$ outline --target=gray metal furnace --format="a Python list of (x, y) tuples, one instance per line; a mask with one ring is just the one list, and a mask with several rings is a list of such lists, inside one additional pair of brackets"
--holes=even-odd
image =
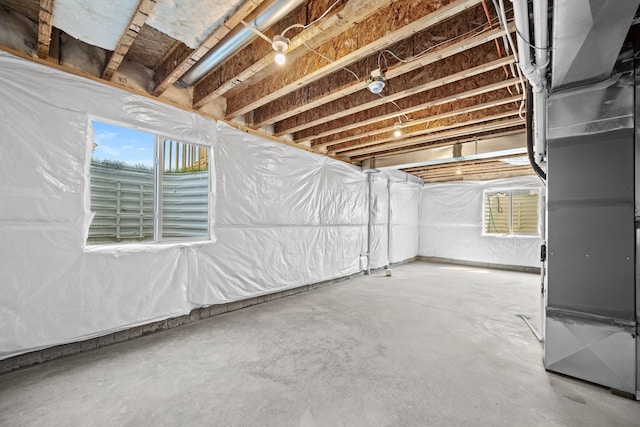
[(635, 112), (640, 110), (635, 94), (638, 90), (632, 59), (619, 61), (615, 75), (607, 80), (552, 93), (548, 103), (548, 238), (546, 328), (544, 364), (547, 369), (636, 395), (637, 391), (638, 353), (637, 326), (638, 312), (637, 269), (640, 264), (636, 258), (640, 235), (637, 227), (639, 215), (640, 188), (636, 166), (638, 137), (635, 128)]

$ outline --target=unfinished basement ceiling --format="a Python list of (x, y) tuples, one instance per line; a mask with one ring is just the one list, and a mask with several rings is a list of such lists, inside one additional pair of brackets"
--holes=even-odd
[[(237, 0), (116, 0), (99, 3), (81, 0), (0, 0), (1, 18), (20, 16), (32, 21), (37, 39), (22, 50), (1, 40), (0, 44), (66, 67), (145, 92), (219, 118), (240, 122), (252, 128), (314, 151), (359, 165), (375, 166), (376, 159), (438, 147), (524, 133), (525, 123), (519, 113), (523, 96), (515, 70), (513, 54), (508, 47), (492, 1), (474, 0), (303, 0), (263, 33), (270, 38), (285, 31), (290, 41), (285, 65), (274, 64), (275, 51), (267, 41), (251, 31), (251, 39), (226, 55), (213, 69), (186, 89), (177, 83), (203, 56), (221, 46), (237, 32), (246, 31), (242, 21), (251, 23), (273, 4), (285, 8), (287, 1)], [(430, 180), (487, 179), (534, 173), (528, 165), (514, 166), (496, 159), (462, 163), (455, 161), (452, 148), (451, 163), (413, 167), (405, 171)], [(368, 91), (366, 80), (379, 67), (385, 75), (386, 84), (380, 95)], [(72, 51), (85, 50), (85, 55), (72, 55)], [(401, 136), (393, 135), (400, 126)]]

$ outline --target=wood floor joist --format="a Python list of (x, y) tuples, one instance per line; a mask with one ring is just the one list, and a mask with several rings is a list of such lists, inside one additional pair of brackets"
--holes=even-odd
[(105, 68), (102, 75), (102, 79), (110, 80), (119, 67), (148, 17), (156, 4), (156, 0), (140, 0), (139, 4), (130, 20), (126, 30), (122, 35)]
[(180, 42), (156, 69), (155, 80), (155, 88), (153, 93), (156, 97), (165, 92), (168, 87), (174, 83), (188, 71), (203, 57), (230, 33), (237, 26), (262, 4), (264, 0), (247, 0), (238, 7), (238, 8), (225, 22), (214, 30), (200, 45), (197, 49), (192, 49)]
[(40, 0), (39, 4), (38, 27), (38, 35), (37, 54), (40, 59), (47, 59), (49, 55), (52, 28), (53, 10), (53, 6), (54, 0)]
[(427, 172), (434, 174), (440, 173), (442, 171), (449, 171), (453, 168), (456, 168), (467, 165), (473, 165), (494, 164), (497, 162), (502, 162), (505, 160), (523, 157), (523, 154), (512, 154), (510, 155), (493, 157), (488, 159), (484, 159), (460, 161), (454, 161), (432, 165), (407, 168), (401, 169), (407, 173), (414, 174), (426, 173)]
[[(483, 103), (474, 103), (470, 106), (457, 109), (452, 109), (448, 111), (417, 120), (413, 119), (405, 124), (412, 127), (425, 124), (450, 117), (487, 109), (497, 106), (513, 103), (519, 103), (522, 97), (518, 95), (509, 97)], [(395, 129), (394, 125), (386, 126), (371, 130), (365, 130), (362, 128), (355, 128), (348, 131), (349, 135), (336, 139), (330, 139), (326, 138), (312, 142), (312, 148), (325, 147), (337, 145), (356, 140), (363, 139), (369, 139), (377, 135), (387, 133), (392, 133)]]
[[(358, 98), (342, 100), (340, 109), (332, 114), (305, 123), (288, 130), (283, 134), (297, 132), (312, 127), (317, 134), (316, 138), (310, 137), (311, 141), (322, 138), (327, 131), (322, 131), (322, 126), (331, 129), (331, 122), (336, 119), (391, 103), (407, 97), (411, 96), (472, 77), (476, 76), (485, 72), (495, 70), (513, 62), (513, 57), (499, 59), (455, 73), (420, 85), (414, 86), (407, 84), (406, 89), (398, 91), (392, 94), (381, 97), (373, 96), (373, 100), (368, 102), (360, 103)], [(325, 146), (329, 144), (321, 142), (318, 143), (312, 142), (314, 146)], [(365, 91), (369, 95), (373, 95), (369, 91)], [(278, 131), (276, 135), (283, 135)], [(395, 107), (391, 106), (392, 112)]]
[[(256, 84), (247, 86), (243, 91), (228, 98), (227, 118), (238, 117), (287, 94), (292, 91), (331, 74), (392, 44), (405, 39), (416, 33), (457, 15), (479, 4), (482, 0), (457, 0), (452, 2), (441, 0), (442, 1), (402, 2), (394, 2), (388, 7), (378, 11), (369, 19), (358, 22), (349, 22), (343, 26), (344, 30), (327, 41), (328, 46), (317, 45), (317, 49), (334, 62), (327, 64), (325, 60), (310, 52), (291, 65), (287, 73), (267, 77)], [(357, 6), (360, 0), (351, 0), (344, 6), (364, 8), (369, 1), (363, 1), (363, 5)], [(341, 55), (335, 55), (338, 45)]]
[(427, 166), (417, 168), (403, 169), (406, 173), (410, 173), (423, 179), (426, 183), (465, 180), (493, 179), (527, 175), (532, 175), (534, 172), (530, 164), (518, 165), (511, 165), (502, 161), (514, 157), (522, 157), (522, 155), (495, 158), (479, 161), (465, 161), (448, 163), (443, 165)]
[[(395, 120), (400, 115), (410, 115), (417, 112), (441, 105), (451, 103), (465, 99), (492, 92), (506, 89), (519, 83), (519, 79), (513, 78), (473, 89), (460, 93), (456, 93), (430, 101), (390, 112), (386, 112), (381, 114), (376, 110), (370, 111), (367, 115), (367, 111), (349, 116), (344, 120), (339, 123), (327, 123), (320, 129), (311, 128), (306, 130), (301, 136), (295, 135), (293, 141), (298, 143), (307, 140), (311, 137), (316, 137), (318, 138), (327, 136), (351, 129), (355, 126), (359, 127), (390, 119)], [(500, 99), (508, 95), (501, 94), (496, 98)], [(323, 146), (331, 145), (330, 143)]]
[[(518, 110), (511, 110), (490, 116), (483, 116), (479, 118), (423, 130), (409, 135), (405, 138), (399, 140), (393, 137), (381, 140), (380, 142), (376, 141), (330, 151), (331, 154), (339, 154), (342, 156), (354, 157), (363, 154), (368, 154), (396, 148), (409, 146), (467, 134), (471, 131), (476, 132), (499, 129), (512, 126), (516, 124), (524, 123), (522, 119), (513, 117), (518, 115)], [(501, 120), (509, 118), (509, 120)]]
[(400, 138), (394, 136), (393, 133), (380, 134), (373, 138), (367, 138), (357, 141), (328, 146), (327, 153), (332, 154), (344, 155), (343, 153), (351, 150), (374, 146), (381, 144), (393, 142), (400, 142), (407, 139), (435, 133), (450, 129), (482, 123), (486, 121), (491, 121), (514, 116), (518, 114), (518, 109), (517, 104), (509, 103), (510, 104), (496, 105), (483, 110), (467, 111), (456, 115), (448, 113), (443, 117), (435, 118), (426, 126), (418, 124), (414, 124), (402, 130), (403, 134)]
[[(281, 136), (294, 132), (294, 140), (301, 142), (335, 133), (332, 124), (324, 118), (301, 124), (302, 118), (296, 116), (277, 123), (275, 127), (275, 135)], [(491, 31), (456, 44), (444, 49), (433, 52), (416, 61), (427, 65), (485, 43), (493, 38), (501, 36), (499, 32)], [(332, 105), (326, 106), (330, 112), (335, 108), (334, 103), (339, 99), (348, 95), (361, 91), (366, 95), (368, 91), (365, 83), (360, 83), (341, 89), (322, 99), (322, 106), (332, 101)], [(413, 63), (400, 65), (387, 73), (388, 79), (422, 68)], [(452, 76), (450, 80), (437, 82), (429, 90), (439, 87), (443, 84), (450, 84), (463, 77), (464, 71), (459, 74)], [(375, 100), (375, 105), (383, 105), (387, 103), (383, 97)], [(396, 110), (396, 115), (408, 113)], [(359, 119), (353, 119), (350, 123), (355, 123)], [(421, 89), (418, 93), (425, 91)], [(429, 87), (428, 83), (425, 87)]]
[[(281, 136), (285, 134), (293, 133), (328, 122), (347, 115), (352, 114), (424, 92), (483, 73), (500, 68), (513, 62), (513, 56), (497, 59), (481, 65), (455, 72), (447, 76), (418, 85), (413, 82), (414, 74), (422, 73), (422, 70), (414, 70), (417, 72), (407, 74), (408, 80), (403, 82), (389, 81), (388, 85), (393, 89), (393, 93), (386, 93), (382, 96), (377, 96), (364, 89), (360, 97), (356, 96), (346, 97), (340, 100), (340, 107), (337, 112), (333, 105), (325, 105), (325, 108), (319, 108), (299, 114), (293, 118), (285, 120), (277, 124), (276, 135)], [(479, 51), (485, 58), (487, 48), (496, 49), (490, 44), (485, 44), (485, 48)], [(445, 69), (451, 69), (452, 65), (438, 62), (437, 65)], [(362, 98), (371, 99), (367, 102), (362, 102)]]
[(447, 147), (452, 146), (457, 143), (462, 143), (474, 141), (481, 141), (487, 139), (492, 139), (504, 136), (523, 134), (527, 131), (524, 124), (518, 124), (508, 128), (502, 129), (482, 131), (473, 134), (473, 133), (441, 139), (436, 142), (428, 142), (402, 148), (396, 148), (380, 152), (373, 155), (369, 154), (362, 155), (351, 158), (344, 156), (335, 156), (337, 159), (354, 164), (361, 164), (363, 160), (374, 158), (378, 159), (384, 157), (415, 152), (420, 150)]
[(472, 135), (482, 132), (493, 131), (523, 124), (523, 120), (519, 118), (512, 118), (490, 122), (483, 121), (478, 125), (446, 130), (437, 133), (424, 135), (399, 141), (389, 142), (375, 146), (371, 146), (352, 150), (341, 153), (341, 157), (358, 158), (359, 161), (367, 157), (373, 157), (373, 153), (382, 153), (397, 148), (401, 148), (433, 142), (456, 137)]

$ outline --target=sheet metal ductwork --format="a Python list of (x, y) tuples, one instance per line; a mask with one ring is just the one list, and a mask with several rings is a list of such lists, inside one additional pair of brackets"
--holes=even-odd
[(552, 58), (552, 91), (563, 87), (575, 85), (584, 81), (596, 81), (605, 79), (610, 76), (634, 15), (640, 4), (640, 0), (555, 0), (554, 5), (554, 20), (552, 42), (553, 51)]
[[(178, 82), (185, 87), (193, 85), (210, 71), (239, 50), (245, 46), (256, 37), (256, 33), (247, 27), (243, 27), (234, 34), (222, 42), (209, 52), (182, 77)], [(276, 0), (267, 8), (249, 21), (247, 22), (258, 30), (263, 31), (267, 29), (279, 21), (296, 8), (302, 4), (305, 0)]]
[(640, 133), (636, 122), (640, 109), (640, 68), (634, 59), (638, 46), (621, 51), (640, 0), (556, 0), (554, 7), (554, 26), (552, 44), (551, 94), (548, 99), (548, 118), (546, 131), (548, 139), (547, 199), (548, 245), (547, 272), (545, 292), (545, 369), (590, 381), (640, 398), (640, 342), (638, 338), (640, 311), (640, 187)]

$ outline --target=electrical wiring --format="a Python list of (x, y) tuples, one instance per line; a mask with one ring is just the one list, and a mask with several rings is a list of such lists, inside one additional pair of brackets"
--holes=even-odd
[[(335, 61), (327, 57), (318, 51), (314, 49), (305, 42), (304, 41), (304, 46), (311, 51), (330, 63), (336, 62)], [(341, 69), (348, 72), (354, 76), (356, 80), (356, 81), (360, 82), (360, 78), (358, 77), (356, 73), (349, 69), (344, 67), (341, 68)]]
[[(471, 34), (481, 34), (489, 30), (485, 25), (480, 25), (468, 31), (428, 47), (419, 53), (407, 58), (403, 59), (390, 50), (386, 49), (380, 52), (385, 52), (390, 54), (397, 60), (402, 63), (407, 63), (412, 62), (419, 59), (431, 51), (441, 46), (465, 37)], [(493, 18), (491, 22), (499, 22), (499, 18)]]
[[(507, 29), (507, 21), (506, 14), (503, 0), (492, 0), (501, 26), (505, 28), (505, 32), (515, 58), (515, 62), (518, 63), (519, 59), (518, 52), (510, 32)], [(526, 88), (523, 76), (522, 71), (519, 66), (516, 69), (518, 73), (518, 76), (520, 83), (522, 98), (520, 105), (519, 112), (519, 116), (522, 120), (526, 120), (525, 119), (523, 112), (526, 102)]]
[[(411, 121), (411, 119), (405, 114), (400, 114), (398, 117), (400, 120), (401, 118), (405, 120), (405, 122)], [(402, 108), (394, 101), (387, 101), (390, 103), (394, 105), (398, 110), (402, 111)], [(384, 98), (384, 95), (380, 94), (378, 94), (379, 97)]]
[(342, 0), (336, 0), (322, 15), (310, 23), (305, 25), (301, 24), (294, 24), (288, 27), (284, 30), (282, 31), (281, 36), (283, 36), (284, 37), (286, 32), (294, 28), (298, 28), (307, 29), (321, 20)]

